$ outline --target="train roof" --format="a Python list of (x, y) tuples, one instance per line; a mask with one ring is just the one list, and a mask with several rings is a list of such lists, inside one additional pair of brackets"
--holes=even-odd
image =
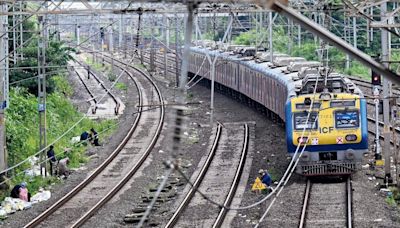
[[(256, 52), (255, 58), (238, 56), (239, 55), (232, 55), (232, 52), (217, 50), (212, 50), (202, 47), (191, 47), (191, 51), (203, 54), (204, 55), (208, 54), (211, 56), (217, 56), (223, 59), (239, 63), (278, 81), (283, 85), (287, 87), (289, 97), (298, 95), (299, 90), (304, 86), (306, 81), (314, 76), (311, 75), (320, 74), (320, 69), (321, 63), (317, 61), (308, 61), (304, 58), (300, 57), (291, 57), (284, 54), (274, 53), (274, 62), (264, 61), (269, 58), (270, 52)], [(352, 91), (357, 95), (363, 96), (361, 90), (355, 86), (355, 85), (352, 81), (341, 74), (336, 73), (332, 73), (328, 76), (333, 80), (340, 80), (345, 87), (344, 89), (348, 91)], [(263, 61), (259, 60), (260, 56)]]
[(284, 76), (286, 75), (281, 71), (270, 68), (265, 64), (266, 63), (262, 64), (257, 63), (253, 60), (254, 61), (241, 61), (244, 59), (235, 55), (231, 55), (227, 52), (222, 53), (216, 50), (208, 50), (201, 47), (191, 47), (191, 50), (194, 52), (200, 53), (205, 55), (207, 53), (211, 56), (217, 56), (220, 58), (232, 61), (237, 62), (259, 72), (277, 80), (278, 81), (282, 84), (288, 87), (289, 90), (294, 89), (294, 87), (292, 84), (292, 80), (289, 78)]

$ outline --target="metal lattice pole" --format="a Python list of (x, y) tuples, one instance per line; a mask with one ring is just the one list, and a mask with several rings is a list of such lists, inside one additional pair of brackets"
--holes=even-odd
[[(38, 102), (39, 124), (39, 149), (42, 150), (46, 147), (46, 77), (45, 73), (46, 57), (46, 53), (45, 55), (46, 49), (47, 37), (46, 20), (45, 16), (38, 16), (39, 24), (40, 35), (38, 39)], [(43, 176), (47, 176), (46, 167), (46, 163), (43, 162), (46, 160), (46, 151), (42, 151), (40, 154), (41, 174)]]
[[(8, 16), (0, 16), (1, 20), (0, 25), (1, 30), (1, 34), (6, 34), (0, 38), (0, 60), (1, 58), (0, 66), (1, 70), (0, 79), (0, 97), (1, 101), (0, 114), (0, 170), (3, 170), (7, 168), (7, 157), (5, 147), (6, 147), (5, 134), (5, 124), (4, 111), (8, 104), (8, 78), (9, 74), (8, 63), (8, 58), (5, 57), (8, 56)], [(7, 4), (0, 4), (0, 12), (7, 12), (8, 8)]]

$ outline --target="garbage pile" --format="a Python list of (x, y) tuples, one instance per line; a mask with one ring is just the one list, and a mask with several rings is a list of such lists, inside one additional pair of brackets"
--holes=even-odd
[(32, 205), (43, 201), (46, 201), (51, 198), (51, 192), (47, 190), (40, 190), (38, 193), (31, 197), (31, 202), (29, 202), (22, 200), (18, 198), (6, 197), (4, 201), (1, 203), (0, 210), (0, 217), (4, 217), (9, 214), (15, 213), (16, 211), (20, 211), (28, 209), (32, 207)]

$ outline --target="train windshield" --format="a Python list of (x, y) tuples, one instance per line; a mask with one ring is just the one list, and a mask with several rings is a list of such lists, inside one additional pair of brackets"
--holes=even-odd
[(313, 112), (310, 115), (310, 117), (308, 121), (307, 122), (308, 113), (306, 112), (303, 112), (299, 113), (295, 113), (294, 116), (294, 126), (296, 130), (311, 129), (316, 129), (318, 128), (317, 115), (318, 117), (317, 113)]
[(336, 128), (355, 128), (359, 127), (359, 112), (356, 110), (348, 111), (350, 110), (345, 110), (343, 111), (336, 111), (335, 114), (335, 120)]
[(331, 101), (330, 106), (331, 107), (354, 107), (356, 102), (354, 101), (347, 101), (344, 100), (340, 101)]

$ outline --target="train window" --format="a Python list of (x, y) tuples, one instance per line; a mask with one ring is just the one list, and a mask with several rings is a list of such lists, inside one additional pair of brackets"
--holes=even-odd
[[(307, 104), (307, 105), (303, 103), (299, 103), (297, 104), (296, 105), (296, 109), (309, 109), (310, 107), (311, 106)], [(321, 104), (316, 102), (312, 105), (313, 107), (311, 108), (315, 109), (319, 109), (321, 105)]]
[(344, 101), (331, 101), (330, 106), (331, 107), (353, 107), (355, 106), (355, 102), (354, 100), (350, 101), (346, 101), (342, 100)]
[(294, 126), (296, 130), (311, 129), (317, 129), (318, 127), (318, 123), (317, 118), (318, 114), (316, 112), (312, 112), (310, 115), (310, 118), (307, 122), (308, 113), (306, 112), (300, 112), (298, 113), (294, 113)]
[(342, 111), (336, 111), (335, 114), (335, 122), (336, 128), (355, 128), (359, 127), (359, 112), (356, 110), (344, 110)]

